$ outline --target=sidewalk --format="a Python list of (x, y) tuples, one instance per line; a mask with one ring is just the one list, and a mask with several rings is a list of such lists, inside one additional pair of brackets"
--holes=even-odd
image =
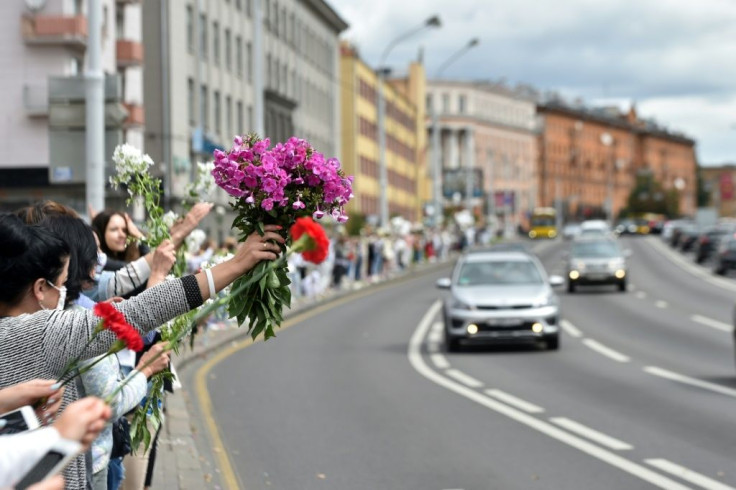
[[(187, 404), (190, 394), (187, 386), (183, 386), (176, 393), (166, 398), (166, 420), (159, 439), (154, 477), (152, 488), (167, 490), (200, 490), (206, 488), (221, 488), (211, 482), (213, 473), (217, 471), (201, 455), (196, 445), (193, 433), (195, 429), (190, 419)], [(338, 299), (381, 286), (391, 282), (415, 277), (434, 272), (452, 263), (457, 255), (451, 254), (447, 261), (441, 262), (419, 264), (379, 282), (373, 283), (363, 283), (351, 288), (338, 291), (331, 290), (315, 298), (301, 298), (295, 301), (291, 308), (284, 315), (285, 319)], [(209, 331), (206, 335), (202, 332), (196, 339), (194, 349), (186, 347), (173, 359), (176, 369), (181, 373), (195, 360), (204, 358), (223, 347), (248, 336), (246, 328)]]

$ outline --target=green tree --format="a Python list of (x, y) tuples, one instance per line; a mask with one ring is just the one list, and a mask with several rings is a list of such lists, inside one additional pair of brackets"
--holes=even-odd
[(697, 183), (696, 181), (697, 188), (696, 192), (697, 200), (697, 207), (705, 207), (710, 205), (711, 199), (710, 193), (706, 187), (704, 179), (702, 173), (702, 167), (698, 166), (697, 169)]
[(629, 196), (626, 209), (629, 214), (635, 214), (648, 212), (667, 215), (669, 217), (674, 217), (679, 215), (679, 192), (675, 189), (665, 190), (660, 182), (655, 179), (651, 173), (637, 175), (636, 180), (636, 184)]
[(349, 236), (359, 236), (361, 229), (365, 226), (366, 222), (366, 217), (364, 214), (355, 212), (357, 213), (351, 213), (349, 219), (346, 223), (346, 230)]

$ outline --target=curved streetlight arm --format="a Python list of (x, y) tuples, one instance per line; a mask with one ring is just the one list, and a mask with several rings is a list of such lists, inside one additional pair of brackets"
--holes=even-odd
[(454, 62), (463, 54), (478, 44), (479, 44), (479, 39), (475, 38), (456, 52), (443, 63), (436, 72), (435, 79), (439, 79), (440, 76), (445, 69), (446, 69)]
[(410, 31), (403, 34), (396, 38), (387, 46), (382, 55), (379, 62), (378, 69), (382, 68), (388, 56), (393, 48), (401, 42), (430, 27), (440, 27), (441, 23), (438, 16), (433, 16), (426, 21), (420, 26)]

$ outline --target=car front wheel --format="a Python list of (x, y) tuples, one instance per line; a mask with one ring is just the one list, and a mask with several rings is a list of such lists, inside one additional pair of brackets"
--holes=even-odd
[(452, 336), (445, 329), (445, 339), (444, 337), (446, 352), (456, 352), (460, 350), (460, 340)]

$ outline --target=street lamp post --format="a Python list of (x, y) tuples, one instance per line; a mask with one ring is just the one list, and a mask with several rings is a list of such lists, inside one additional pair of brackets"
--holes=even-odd
[(614, 175), (613, 171), (614, 161), (612, 150), (614, 139), (610, 133), (606, 132), (601, 134), (600, 139), (601, 143), (608, 149), (608, 168), (606, 208), (608, 222), (611, 227), (613, 223), (613, 181)]
[(385, 78), (388, 72), (383, 66), (390, 51), (398, 44), (402, 41), (420, 32), (426, 28), (441, 27), (441, 22), (439, 16), (432, 16), (425, 21), (422, 25), (403, 34), (392, 41), (386, 48), (381, 57), (378, 68), (377, 107), (379, 155), (379, 194), (380, 226), (384, 227), (388, 226), (389, 218), (388, 191), (388, 183), (386, 155), (385, 114), (385, 103), (383, 89)]
[[(443, 218), (442, 193), (442, 168), (440, 156), (440, 135), (438, 117), (438, 112), (435, 107), (437, 102), (436, 97), (432, 97), (432, 101), (429, 105), (431, 124), (431, 143), (432, 147), (431, 156), (431, 164), (433, 180), (432, 193), (434, 213), (434, 226), (440, 226)], [(436, 72), (434, 79), (439, 80), (441, 75), (447, 67), (467, 51), (479, 43), (478, 38), (473, 38), (464, 46), (444, 62)]]

